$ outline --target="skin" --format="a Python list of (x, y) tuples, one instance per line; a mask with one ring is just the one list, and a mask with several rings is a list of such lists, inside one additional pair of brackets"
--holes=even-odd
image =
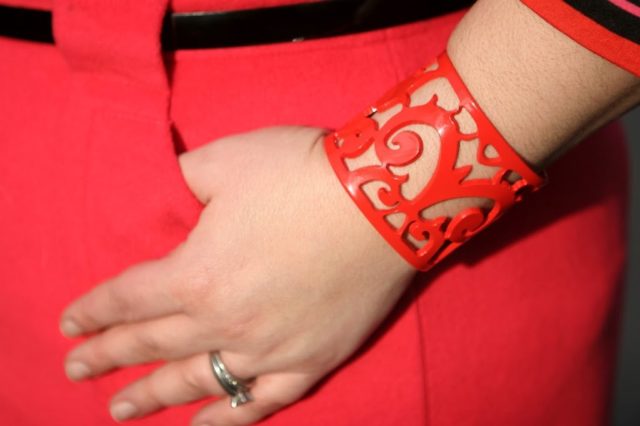
[(231, 410), (227, 397), (206, 408), (194, 420), (194, 424), (248, 424), (299, 398), (315, 383), (357, 349), (393, 306), (413, 276), (413, 270), (382, 238), (357, 209), (335, 177), (320, 143), (324, 130), (307, 127), (273, 127), (224, 138), (179, 157), (187, 184), (206, 206), (190, 237), (165, 258), (137, 265), (78, 299), (65, 311), (62, 329), (66, 335), (100, 331), (68, 354), (67, 373), (73, 380), (98, 375), (116, 367), (162, 359), (171, 361), (146, 378), (127, 387), (113, 398), (112, 413), (119, 418), (118, 403), (126, 401), (135, 405), (138, 417), (170, 405), (180, 404), (211, 395), (225, 396), (212, 374), (206, 353), (217, 348), (228, 369), (239, 377), (258, 377), (252, 391), (256, 402)]
[[(61, 315), (61, 331), (68, 337), (89, 336), (68, 354), (64, 368), (72, 381), (96, 377), (112, 369), (157, 360), (167, 360), (165, 365), (121, 390), (112, 399), (110, 409), (115, 419), (138, 418), (168, 407), (216, 395), (222, 398), (204, 407), (192, 420), (192, 425), (243, 425), (252, 423), (299, 399), (318, 381), (346, 360), (380, 324), (409, 285), (415, 272), (371, 226), (341, 186), (329, 164), (321, 144), (326, 129), (297, 126), (280, 126), (224, 137), (179, 157), (186, 183), (206, 207), (188, 239), (165, 257), (135, 265), (72, 302)], [(515, 0), (480, 0), (458, 25), (447, 46), (452, 61), (483, 110), (519, 154), (536, 167), (545, 167), (586, 135), (640, 102), (640, 80), (576, 44)], [(207, 352), (218, 349), (229, 370), (239, 377), (256, 379), (251, 391), (256, 401), (234, 409), (211, 373)]]

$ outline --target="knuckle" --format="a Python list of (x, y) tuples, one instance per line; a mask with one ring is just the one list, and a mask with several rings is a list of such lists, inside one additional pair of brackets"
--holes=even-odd
[(237, 317), (224, 322), (224, 326), (218, 325), (214, 332), (220, 337), (221, 341), (226, 342), (232, 347), (237, 348), (244, 347), (248, 342), (261, 343), (266, 339), (261, 338), (261, 333), (260, 324), (252, 317), (250, 312), (238, 309), (233, 313)]
[(95, 330), (101, 328), (100, 323), (98, 319), (94, 314), (95, 311), (87, 308), (84, 304), (80, 304), (74, 308), (73, 312), (64, 316), (68, 318), (74, 323), (74, 328), (76, 327), (82, 330)]
[(105, 343), (105, 338), (98, 338), (93, 341), (88, 342), (85, 347), (84, 350), (90, 360), (92, 360), (94, 364), (97, 363), (103, 364), (112, 362), (111, 356), (107, 348), (109, 347)]
[(159, 359), (165, 350), (164, 345), (156, 335), (152, 333), (144, 332), (138, 332), (135, 336), (136, 343), (135, 347), (135, 351), (140, 353), (146, 359)]
[(248, 342), (259, 343), (262, 347), (268, 344), (272, 340), (273, 336), (270, 332), (273, 328), (268, 323), (266, 319), (265, 310), (253, 301), (244, 298), (240, 298), (227, 304), (223, 312), (219, 313), (216, 317), (225, 319), (214, 325), (216, 333), (220, 335), (223, 341), (235, 344), (240, 343), (244, 344)]
[(211, 380), (212, 382), (213, 377), (210, 372), (203, 368), (198, 368), (190, 366), (182, 370), (182, 379), (185, 385), (187, 392), (191, 395), (195, 395), (197, 396), (201, 394), (205, 391), (209, 391), (212, 387)]
[(178, 301), (186, 312), (197, 312), (203, 306), (204, 302), (211, 299), (214, 290), (213, 279), (213, 273), (211, 266), (200, 266), (192, 264), (187, 267), (180, 268), (180, 274), (173, 279), (174, 284), (171, 289), (172, 296)]
[(82, 359), (83, 362), (90, 366), (90, 368), (93, 374), (97, 374), (110, 369), (116, 362), (112, 353), (109, 349), (106, 336), (102, 335), (93, 338), (87, 341), (74, 351), (74, 358)]
[(168, 406), (168, 402), (162, 397), (162, 393), (160, 389), (160, 381), (158, 380), (158, 376), (155, 372), (146, 379), (141, 382), (141, 392), (144, 398), (148, 400), (153, 407), (161, 407)]
[(123, 292), (119, 290), (119, 286), (115, 285), (115, 283), (109, 283), (105, 285), (105, 289), (106, 297), (110, 306), (111, 310), (126, 321), (132, 320), (131, 313), (132, 315), (131, 303), (129, 299), (122, 294)]
[(330, 371), (342, 362), (346, 356), (342, 351), (339, 351), (335, 348), (331, 348), (324, 350), (320, 350), (318, 347), (314, 350), (299, 359), (299, 362), (315, 371)]
[(240, 323), (233, 322), (233, 324), (229, 324), (223, 327), (218, 330), (216, 330), (222, 341), (227, 342), (236, 342), (244, 340), (247, 335), (247, 331), (246, 326)]

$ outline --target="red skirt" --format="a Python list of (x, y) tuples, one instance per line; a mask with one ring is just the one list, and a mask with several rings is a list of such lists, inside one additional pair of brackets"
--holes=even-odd
[[(176, 161), (175, 145), (190, 150), (226, 135), (280, 123), (338, 127), (439, 52), (463, 13), (358, 34), (291, 43), (159, 53), (159, 19), (166, 6), (162, 0), (113, 1), (67, 0), (56, 3), (54, 28), (57, 46), (0, 38), (0, 300), (0, 423), (7, 425), (112, 425), (107, 409), (110, 395), (155, 366), (130, 367), (84, 383), (70, 383), (63, 374), (63, 357), (73, 344), (58, 333), (58, 318), (64, 306), (102, 280), (139, 261), (163, 255), (185, 238), (198, 219), (200, 207), (185, 185)], [(328, 377), (309, 396), (265, 421), (268, 425), (587, 425), (606, 424), (615, 353), (619, 291), (624, 274), (627, 200), (627, 153), (620, 128), (613, 124), (595, 134), (549, 168), (550, 183), (433, 270), (416, 276), (413, 286), (383, 326), (353, 360)], [(169, 409), (136, 423), (147, 425), (184, 425), (202, 403)], [(206, 0), (211, 10), (216, 0)]]

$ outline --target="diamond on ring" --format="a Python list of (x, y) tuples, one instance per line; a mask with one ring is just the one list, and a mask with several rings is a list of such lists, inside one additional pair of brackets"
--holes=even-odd
[(248, 402), (253, 400), (253, 398), (249, 391), (249, 386), (247, 382), (232, 375), (226, 368), (220, 357), (219, 351), (214, 351), (210, 353), (210, 359), (212, 368), (214, 375), (222, 387), (231, 397), (231, 407), (235, 408)]

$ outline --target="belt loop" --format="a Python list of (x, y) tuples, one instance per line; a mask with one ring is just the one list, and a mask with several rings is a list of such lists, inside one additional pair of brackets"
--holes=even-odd
[(79, 79), (84, 93), (92, 100), (142, 116), (166, 119), (168, 113), (169, 85), (161, 48), (161, 34), (162, 22), (168, 7), (168, 0), (54, 0), (53, 11), (53, 32), (55, 41), (72, 70), (75, 79)]

